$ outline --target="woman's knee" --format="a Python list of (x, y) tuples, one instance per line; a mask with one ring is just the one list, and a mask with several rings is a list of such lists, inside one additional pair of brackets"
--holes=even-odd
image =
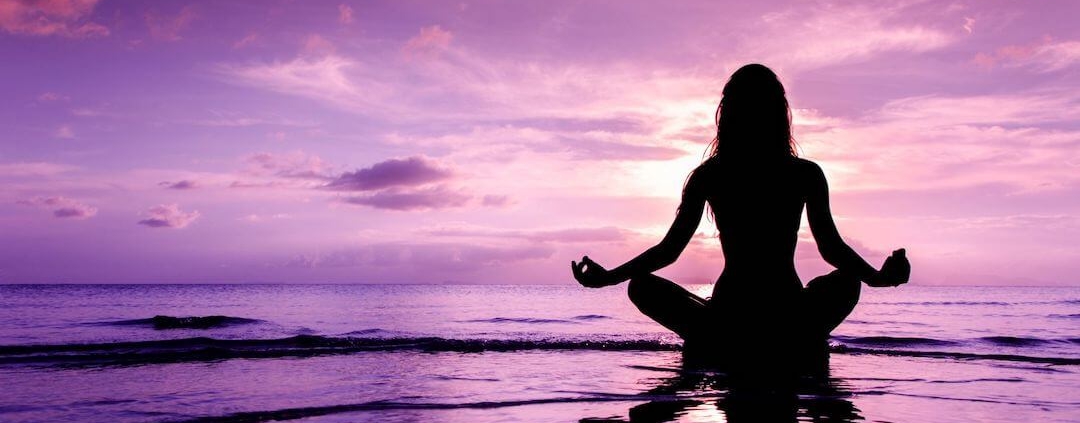
[(647, 276), (637, 276), (633, 277), (629, 280), (627, 290), (630, 300), (636, 305), (641, 306), (650, 297), (651, 293), (654, 289), (655, 282), (652, 281), (651, 274)]
[(861, 281), (856, 277), (854, 273), (844, 270), (837, 269), (825, 275), (820, 276), (811, 280), (807, 285), (808, 289), (818, 288), (816, 289), (842, 290), (848, 291), (853, 290), (857, 290), (861, 288)]
[(830, 303), (848, 304), (852, 306), (857, 302), (861, 293), (861, 282), (853, 273), (841, 270), (836, 270), (828, 274), (815, 278), (808, 283), (806, 288), (812, 297), (816, 297), (820, 301), (824, 301)]

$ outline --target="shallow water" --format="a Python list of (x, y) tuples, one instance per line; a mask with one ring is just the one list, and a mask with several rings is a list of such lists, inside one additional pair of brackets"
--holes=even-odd
[[(835, 331), (829, 379), (805, 382), (791, 395), (751, 395), (734, 387), (722, 373), (682, 369), (679, 339), (637, 313), (621, 288), (588, 290), (574, 286), (268, 285), (0, 285), (0, 369), (0, 421), (206, 421), (296, 419), (303, 421), (760, 421), (765, 419), (856, 421), (1080, 421), (1080, 288), (947, 288), (906, 286), (895, 289), (867, 289), (853, 315)], [(708, 285), (693, 288), (706, 294)]]

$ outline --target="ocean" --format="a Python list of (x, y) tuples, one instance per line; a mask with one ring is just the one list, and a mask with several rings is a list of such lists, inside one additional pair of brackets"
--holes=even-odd
[[(680, 339), (638, 313), (626, 297), (625, 286), (593, 290), (568, 283), (562, 286), (411, 285), (0, 285), (0, 422), (196, 422), (289, 420), (311, 422), (414, 421), (439, 422), (751, 422), (756, 421), (917, 422), (1080, 422), (1080, 288), (902, 286), (882, 289), (864, 288), (862, 300), (851, 316), (832, 334), (829, 377), (800, 384), (795, 396), (774, 403), (737, 394), (721, 373), (683, 367)], [(712, 286), (690, 286), (704, 297)]]

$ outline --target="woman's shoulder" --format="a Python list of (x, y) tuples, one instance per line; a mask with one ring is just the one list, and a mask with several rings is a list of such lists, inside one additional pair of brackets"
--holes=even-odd
[(717, 157), (713, 156), (705, 160), (691, 171), (687, 179), (688, 183), (695, 181), (700, 181), (712, 179), (712, 176), (715, 175), (722, 168)]
[(792, 161), (797, 171), (804, 176), (813, 176), (823, 174), (821, 167), (817, 163), (805, 158), (797, 157), (792, 157)]

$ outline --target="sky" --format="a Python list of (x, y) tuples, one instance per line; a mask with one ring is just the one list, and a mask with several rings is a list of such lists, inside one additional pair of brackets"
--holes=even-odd
[[(1073, 1), (804, 1), (240, 1), (0, 0), (0, 283), (574, 283), (568, 264), (585, 254), (611, 268), (659, 242), (674, 216), (684, 178), (700, 162), (715, 131), (713, 117), (725, 80), (741, 65), (757, 62), (774, 68), (787, 88), (800, 155), (821, 164), (830, 184), (832, 209), (843, 238), (875, 266), (894, 248), (906, 248), (913, 266), (912, 285), (1080, 285), (1080, 45), (1080, 3)], [(658, 273), (681, 283), (711, 283), (724, 267), (718, 239), (707, 218), (678, 262)], [(804, 220), (795, 261), (804, 282), (831, 269), (821, 260)]]

